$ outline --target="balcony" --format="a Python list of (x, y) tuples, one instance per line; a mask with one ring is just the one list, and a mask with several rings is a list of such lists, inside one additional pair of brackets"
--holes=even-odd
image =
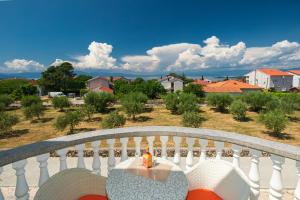
[[(190, 169), (199, 162), (209, 159), (223, 159), (232, 162), (233, 166), (242, 169), (248, 176), (251, 189), (250, 200), (265, 199), (277, 200), (300, 199), (300, 183), (299, 179), (300, 173), (300, 148), (280, 143), (238, 134), (215, 130), (165, 126), (151, 126), (147, 127), (135, 127), (101, 130), (60, 137), (0, 152), (0, 172), (1, 182), (0, 200), (14, 199), (21, 200), (32, 199), (39, 186), (46, 182), (51, 176), (60, 171), (73, 167), (90, 169), (99, 174), (105, 176), (121, 161), (127, 160), (130, 156), (139, 156), (147, 144), (152, 154), (155, 148), (159, 157), (171, 160), (185, 171)], [(12, 175), (13, 170), (16, 175)]]

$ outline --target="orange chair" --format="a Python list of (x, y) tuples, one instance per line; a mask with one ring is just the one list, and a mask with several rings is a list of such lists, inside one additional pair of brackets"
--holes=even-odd
[(190, 191), (189, 190), (188, 195), (186, 200), (224, 200), (212, 191), (204, 189), (197, 189), (195, 190)]
[(82, 197), (78, 200), (108, 200), (108, 198), (104, 196), (100, 195), (86, 195)]

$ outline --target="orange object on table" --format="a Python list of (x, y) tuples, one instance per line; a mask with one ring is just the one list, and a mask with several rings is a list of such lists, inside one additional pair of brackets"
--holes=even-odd
[(99, 195), (86, 195), (82, 197), (78, 200), (107, 200), (109, 199), (105, 196)]
[(149, 146), (148, 148), (147, 146), (146, 151), (143, 155), (143, 166), (147, 168), (151, 168), (152, 166), (152, 156), (150, 152), (149, 151)]
[(222, 198), (217, 195), (217, 194), (212, 191), (204, 189), (197, 189), (195, 190), (190, 191), (189, 190), (188, 195), (186, 200), (223, 200)]

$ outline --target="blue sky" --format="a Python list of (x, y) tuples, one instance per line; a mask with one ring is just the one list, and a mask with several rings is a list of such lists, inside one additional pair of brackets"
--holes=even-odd
[(212, 0), (207, 1), (195, 0), (178, 1), (174, 0), (117, 0), (12, 0), (8, 1), (0, 1), (0, 73), (44, 71), (51, 63), (57, 64), (63, 61), (71, 61), (77, 69), (84, 71), (98, 70), (144, 72), (151, 73), (165, 71), (192, 71), (250, 69), (260, 67), (275, 67), (279, 68), (300, 67), (300, 1), (268, 0), (270, 1)]

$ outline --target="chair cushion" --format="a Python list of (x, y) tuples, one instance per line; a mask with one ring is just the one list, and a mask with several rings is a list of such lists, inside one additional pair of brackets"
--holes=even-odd
[(105, 196), (99, 195), (86, 195), (82, 197), (78, 200), (107, 200), (109, 199)]
[(212, 191), (204, 189), (198, 189), (194, 190), (188, 192), (187, 200), (222, 200), (222, 198), (221, 198), (216, 194)]

